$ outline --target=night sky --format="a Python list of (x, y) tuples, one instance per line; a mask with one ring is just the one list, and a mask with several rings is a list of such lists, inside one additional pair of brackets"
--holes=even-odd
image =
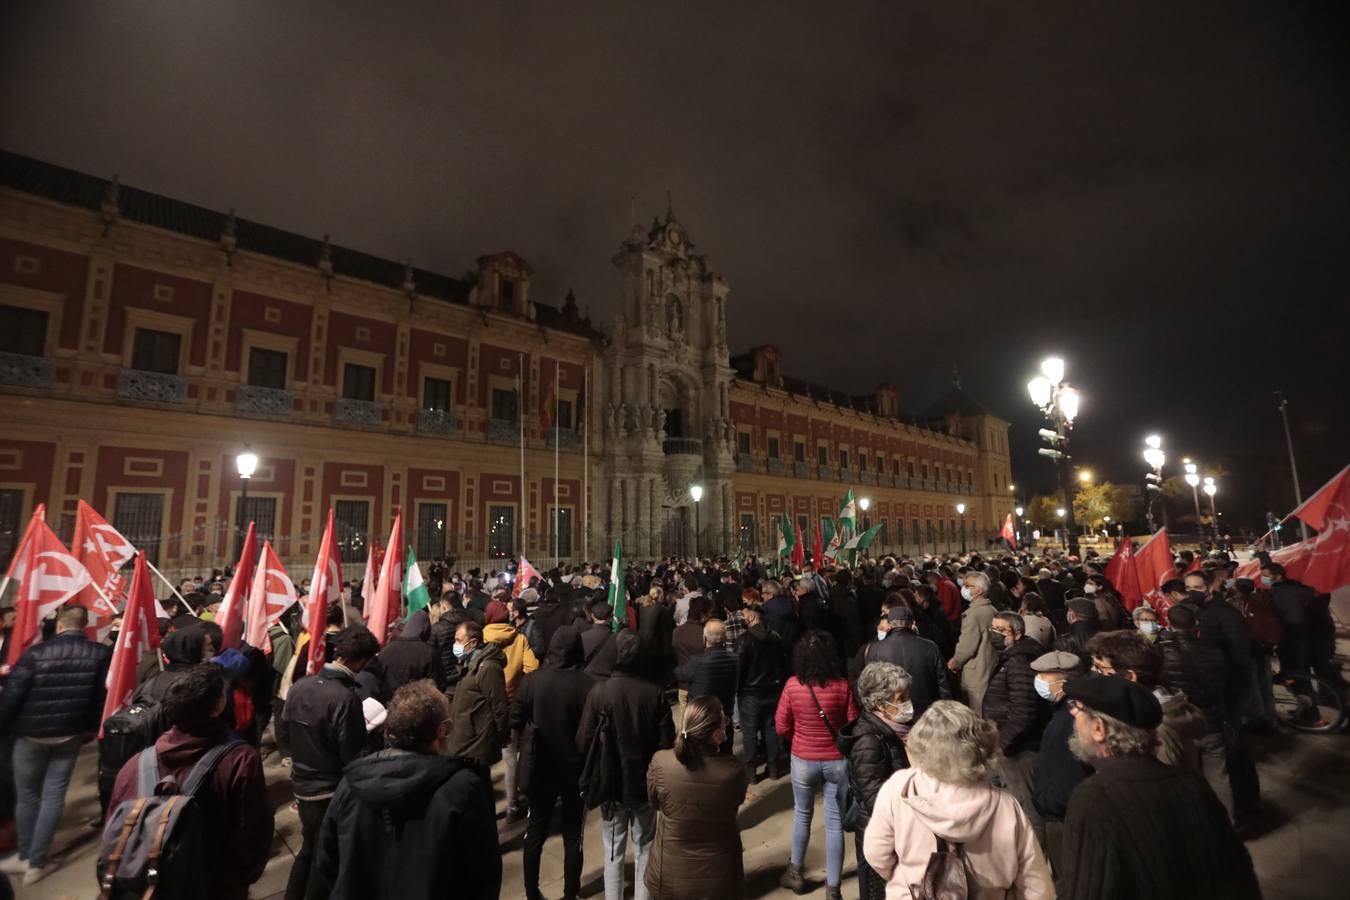
[(612, 319), (619, 285), (609, 260), (631, 227), (630, 197), (640, 222), (666, 211), (666, 190), (696, 245), (729, 280), (732, 351), (768, 341), (784, 348), (786, 372), (860, 394), (882, 380), (898, 384), (904, 406), (918, 411), (949, 388), (955, 365), (967, 392), (1013, 423), (1014, 477), (1026, 484), (1052, 482), (1051, 464), (1035, 456), (1037, 420), (1023, 386), (1047, 351), (1061, 352), (1085, 402), (1076, 430), (1077, 461), (1116, 481), (1139, 481), (1143, 434), (1161, 431), (1170, 455), (1220, 461), (1233, 473), (1219, 500), (1236, 517), (1293, 507), (1273, 390), (1288, 392), (1306, 493), (1350, 460), (1345, 342), (1350, 335), (1346, 269), (1350, 239), (1350, 85), (1342, 4), (1220, 2), (973, 4), (939, 3), (364, 3), (240, 2), (81, 3), (7, 2), (0, 17), (0, 146), (252, 219), (453, 274), (468, 270), (478, 254), (512, 248), (534, 266), (533, 298), (557, 304), (570, 286), (598, 322)]

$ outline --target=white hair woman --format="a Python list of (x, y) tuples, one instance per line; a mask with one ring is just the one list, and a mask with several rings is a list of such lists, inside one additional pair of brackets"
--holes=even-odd
[(867, 864), (887, 882), (887, 898), (910, 898), (912, 886), (921, 884), (929, 859), (941, 841), (961, 846), (970, 874), (971, 897), (986, 900), (1014, 895), (1025, 900), (1047, 900), (1056, 896), (1047, 863), (1024, 812), (1009, 792), (989, 785), (1000, 764), (997, 727), (958, 702), (942, 700), (933, 703), (910, 731), (906, 746), (911, 767), (894, 774), (879, 791), (862, 843)]
[(862, 671), (856, 685), (862, 712), (840, 732), (840, 749), (846, 753), (850, 789), (859, 805), (862, 816), (855, 834), (859, 900), (885, 900), (886, 882), (866, 865), (863, 853), (863, 831), (881, 788), (893, 774), (909, 765), (903, 741), (907, 735), (915, 711), (909, 695), (912, 679), (904, 668), (891, 662), (877, 661), (868, 664)]

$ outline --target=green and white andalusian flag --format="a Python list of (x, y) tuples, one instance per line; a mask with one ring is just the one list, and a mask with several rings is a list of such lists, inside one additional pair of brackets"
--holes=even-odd
[(833, 522), (829, 517), (822, 517), (822, 538), (824, 548), (822, 552), (823, 556), (828, 557), (834, 556), (840, 545), (840, 539)]
[(427, 588), (424, 582), (411, 546), (407, 547), (404, 581), (402, 588), (409, 617), (418, 611), (426, 608), (430, 605), (431, 599)]
[(838, 516), (838, 530), (842, 535), (846, 529), (849, 533), (856, 531), (856, 505), (851, 487), (842, 502)]
[(611, 630), (616, 632), (626, 625), (627, 621), (626, 608), (626, 599), (621, 552), (621, 541), (616, 540), (614, 545), (607, 600), (613, 611), (611, 626)]
[(787, 557), (791, 555), (792, 550), (795, 545), (795, 535), (791, 524), (786, 514), (780, 521), (780, 534), (778, 542), (778, 555), (781, 557)]
[(855, 536), (846, 543), (842, 549), (849, 553), (850, 566), (854, 564), (858, 553), (867, 549), (881, 529), (883, 524), (879, 523), (864, 532)]

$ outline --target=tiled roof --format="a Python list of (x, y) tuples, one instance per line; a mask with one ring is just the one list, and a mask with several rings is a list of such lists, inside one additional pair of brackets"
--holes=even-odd
[[(108, 180), (0, 149), (0, 186), (98, 213), (110, 183)], [(119, 185), (120, 218), (215, 243), (219, 241), (229, 215), (133, 187)], [(236, 217), (235, 232), (237, 249), (308, 266), (316, 266), (323, 252), (323, 241)], [(405, 264), (332, 244), (328, 250), (334, 274), (400, 290), (405, 277)], [(451, 303), (467, 304), (472, 282), (416, 267), (412, 269), (418, 295)], [(588, 322), (562, 312), (556, 308), (536, 303), (536, 321), (543, 326), (595, 338), (601, 335)]]

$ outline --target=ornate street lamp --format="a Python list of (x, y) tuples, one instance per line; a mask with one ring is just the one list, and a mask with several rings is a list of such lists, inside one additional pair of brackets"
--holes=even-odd
[(698, 544), (700, 524), (699, 503), (703, 495), (703, 489), (701, 485), (695, 484), (690, 486), (690, 495), (694, 503), (695, 511), (695, 527), (693, 553), (694, 559), (698, 560)]
[(1068, 471), (1070, 457), (1067, 451), (1072, 424), (1079, 412), (1081, 398), (1077, 390), (1064, 381), (1065, 365), (1063, 358), (1049, 357), (1041, 362), (1040, 373), (1027, 383), (1028, 393), (1032, 401), (1053, 426), (1053, 430), (1040, 429), (1039, 434), (1050, 446), (1040, 448), (1038, 453), (1057, 462), (1061, 496), (1068, 507), (1065, 525), (1066, 546), (1074, 555), (1079, 551), (1072, 508)]
[(966, 503), (957, 503), (956, 508), (960, 516), (961, 526), (961, 545), (963, 554), (967, 552), (966, 525), (965, 513), (966, 513)]
[(235, 458), (236, 469), (241, 481), (241, 495), (236, 517), (237, 532), (241, 541), (246, 533), (245, 519), (247, 512), (247, 490), (249, 481), (256, 471), (260, 459), (246, 444), (243, 449)]
[[(1162, 469), (1167, 457), (1161, 448), (1162, 438), (1155, 433), (1145, 437), (1145, 448), (1143, 456), (1151, 471), (1145, 475), (1146, 515), (1151, 534), (1157, 530), (1153, 510), (1154, 500), (1162, 495)], [(1166, 503), (1163, 507), (1164, 524), (1166, 524)]]

